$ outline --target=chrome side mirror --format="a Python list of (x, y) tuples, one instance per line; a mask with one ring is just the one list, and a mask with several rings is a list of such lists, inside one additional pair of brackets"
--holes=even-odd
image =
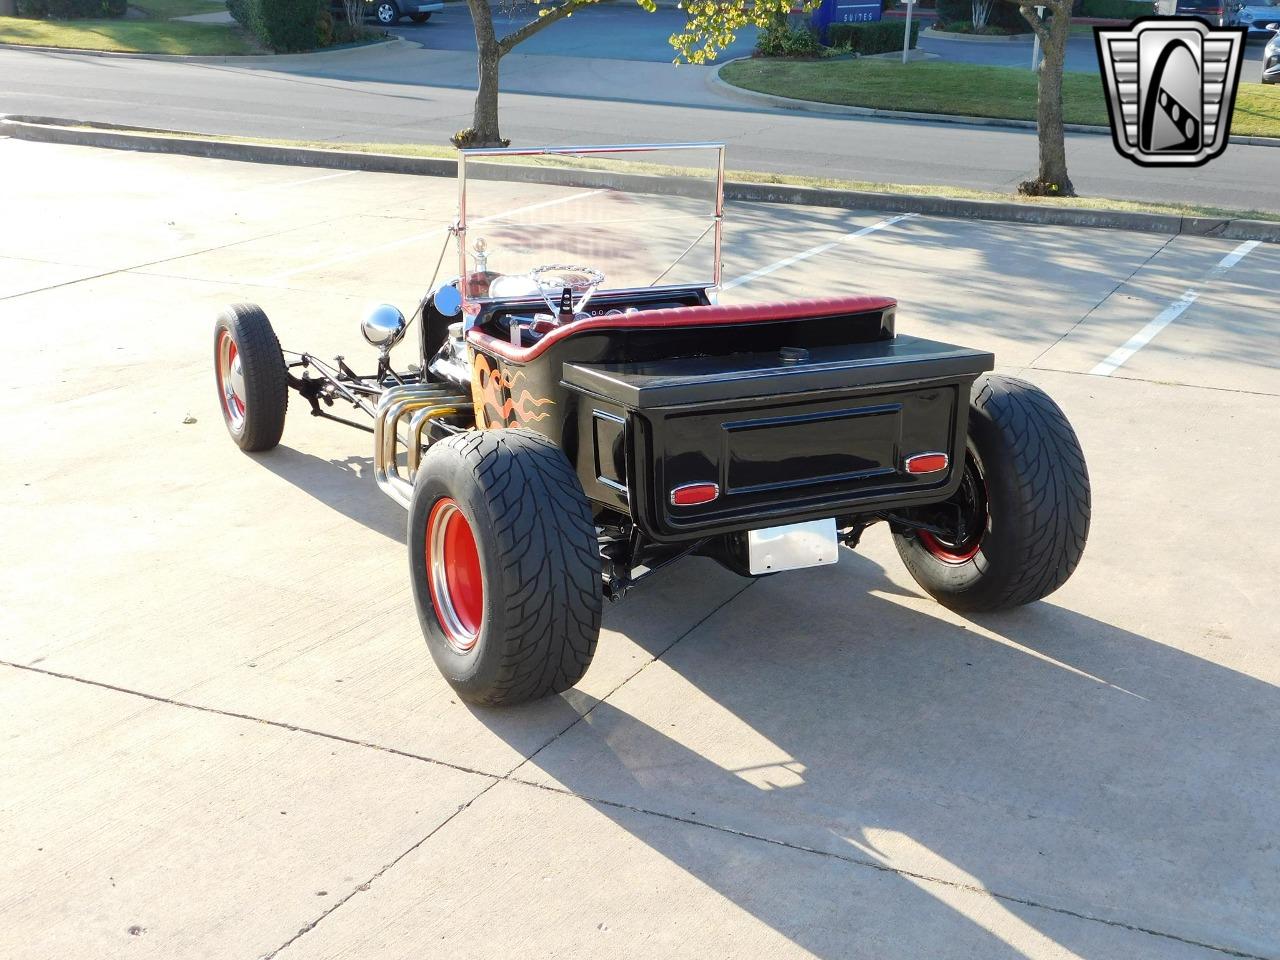
[(384, 352), (389, 351), (404, 335), (408, 325), (403, 314), (396, 306), (388, 304), (379, 304), (368, 309), (361, 322), (361, 332), (368, 343)]
[(432, 303), (437, 312), (443, 316), (450, 317), (457, 315), (462, 309), (462, 297), (457, 287), (451, 283), (446, 283), (437, 288), (432, 297)]

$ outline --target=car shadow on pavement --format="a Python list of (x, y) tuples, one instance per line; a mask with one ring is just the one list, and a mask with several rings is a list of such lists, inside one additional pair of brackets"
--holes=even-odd
[[(515, 779), (561, 785), (745, 911), (820, 957), (845, 957), (874, 945), (877, 957), (930, 955), (944, 942), (949, 956), (1035, 956), (1067, 949), (1084, 958), (1148, 946), (1153, 956), (1200, 955), (1173, 940), (1125, 931), (1130, 925), (1259, 956), (1280, 955), (1280, 941), (1265, 906), (1280, 900), (1280, 761), (1280, 698), (1274, 685), (1047, 600), (999, 615), (959, 618), (892, 578), (866, 554), (843, 552), (839, 565), (759, 580), (680, 640), (635, 621), (645, 593), (674, 578), (702, 581), (717, 571), (707, 559), (684, 560), (605, 613), (605, 624), (659, 658), (539, 750), (516, 711), (474, 711), (492, 732), (532, 759), (515, 770)], [(370, 457), (327, 459), (282, 446), (259, 460), (267, 469), (371, 530), (403, 543), (404, 511), (373, 489)], [(1232, 637), (1212, 630), (1180, 642), (1227, 649)], [(825, 869), (819, 898), (795, 880)], [(1008, 899), (982, 900), (974, 890), (990, 890)], [(574, 712), (591, 706), (573, 691)]]
[[(1268, 917), (1280, 896), (1280, 858), (1274, 824), (1280, 821), (1280, 702), (1276, 686), (1047, 601), (1001, 615), (962, 619), (891, 582), (873, 560), (845, 553), (839, 566), (758, 581), (519, 768), (514, 778), (564, 787), (739, 908), (818, 956), (1058, 956), (1204, 956), (1199, 949), (1143, 930), (1259, 956), (1280, 955), (1280, 936)], [(845, 863), (815, 887), (805, 876), (836, 858)]]
[(358, 523), (399, 543), (406, 543), (405, 510), (378, 490), (374, 481), (372, 457), (351, 455), (339, 460), (319, 457), (282, 444), (268, 453), (253, 457), (260, 465), (309, 495)]

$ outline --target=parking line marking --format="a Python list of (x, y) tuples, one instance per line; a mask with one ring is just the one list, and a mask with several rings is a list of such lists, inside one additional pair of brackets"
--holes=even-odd
[(723, 284), (721, 290), (728, 290), (740, 286), (794, 264), (826, 252), (838, 246), (918, 216), (916, 213), (908, 213), (888, 218), (879, 222), (844, 235), (833, 241), (816, 246), (797, 254), (733, 279)]
[(1226, 273), (1259, 245), (1260, 241), (1252, 240), (1243, 242), (1227, 255), (1197, 284), (1187, 289), (1178, 300), (1172, 303), (1090, 371), (1092, 375), (1109, 376), (1122, 366), (1172, 322), (1182, 315), (1198, 298), (1202, 287), (1209, 282), (1222, 276)]
[[(441, 228), (437, 227), (403, 239), (334, 256), (275, 274), (257, 281), (258, 285), (273, 285), (301, 273), (317, 270), (406, 246), (440, 234)], [(600, 189), (594, 189), (531, 204), (508, 211), (471, 221), (475, 224), (504, 220), (516, 215), (580, 199), (604, 192)]]

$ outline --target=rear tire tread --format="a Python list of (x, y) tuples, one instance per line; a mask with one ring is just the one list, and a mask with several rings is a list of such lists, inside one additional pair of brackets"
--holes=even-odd
[[(471, 462), (474, 481), (488, 508), (490, 529), (479, 533), (496, 547), (502, 583), (494, 585), (501, 592), (503, 635), (487, 634), (485, 642), (498, 644), (496, 668), (482, 691), (463, 694), (473, 702), (495, 705), (529, 701), (569, 689), (583, 677), (594, 655), (600, 630), (603, 595), (596, 531), (587, 502), (574, 471), (557, 445), (527, 430), (505, 429), (464, 434), (443, 440), (428, 451), (428, 458), (448, 455), (447, 450)], [(423, 612), (425, 630), (432, 611)], [(421, 471), (432, 469), (427, 459)]]
[[(1000, 497), (982, 550), (966, 564), (950, 567), (927, 553), (913, 532), (897, 533), (893, 537), (906, 566), (916, 580), (942, 604), (960, 611), (992, 611), (1030, 603), (1052, 593), (1070, 577), (1081, 559), (1088, 535), (1091, 501), (1089, 478), (1084, 456), (1074, 430), (1057, 404), (1037, 386), (1013, 377), (986, 375), (975, 384), (970, 407), (971, 445), (976, 447), (990, 498), (1006, 482), (1008, 497)], [(993, 531), (999, 527), (1003, 552), (996, 556)], [(984, 456), (997, 462), (982, 462)]]

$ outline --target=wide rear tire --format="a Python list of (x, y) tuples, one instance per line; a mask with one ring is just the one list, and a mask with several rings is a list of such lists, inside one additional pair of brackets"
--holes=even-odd
[(267, 317), (259, 306), (241, 303), (228, 306), (216, 319), (214, 335), (214, 364), (219, 406), (231, 438), (243, 450), (249, 452), (265, 451), (276, 446), (281, 438), (288, 405), (288, 375), (280, 345)]
[(936, 526), (964, 519), (944, 536), (900, 527), (894, 531), (894, 542), (909, 572), (930, 595), (952, 610), (974, 612), (999, 610), (1033, 602), (1058, 589), (1070, 576), (1082, 557), (1090, 523), (1090, 484), (1084, 457), (1074, 430), (1058, 406), (1038, 386), (1013, 378), (988, 374), (976, 380), (971, 395), (966, 473), (959, 492), (946, 504), (917, 508), (907, 516)]
[(598, 540), (590, 509), (577, 477), (562, 451), (543, 437), (524, 429), (473, 431), (442, 440), (428, 448), (418, 471), (407, 525), (412, 589), (422, 630), (437, 667), (462, 698), (474, 703), (493, 705), (525, 702), (569, 689), (581, 679), (593, 658), (600, 629), (603, 596)]

